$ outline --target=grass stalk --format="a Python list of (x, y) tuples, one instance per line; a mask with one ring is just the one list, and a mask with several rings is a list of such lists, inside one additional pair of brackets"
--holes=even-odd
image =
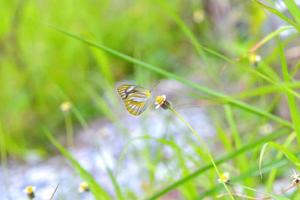
[[(287, 99), (292, 122), (293, 122), (297, 138), (298, 142), (299, 145), (300, 143), (300, 114), (298, 105), (296, 101), (296, 95), (293, 95), (293, 93), (286, 92)], [(284, 48), (281, 42), (279, 40), (278, 42), (279, 52), (279, 56), (281, 63), (282, 72), (284, 80), (284, 81), (288, 82), (292, 82), (292, 77), (290, 76), (288, 66), (287, 61), (284, 54)]]
[[(178, 118), (178, 119), (186, 125), (194, 135), (196, 137), (200, 144), (204, 149), (206, 153), (218, 176), (219, 178), (221, 175), (221, 174), (218, 168), (208, 147), (199, 135), (195, 130), (190, 124), (190, 123), (186, 121), (184, 117), (179, 113), (171, 106), (170, 105), (169, 110), (172, 111)], [(231, 192), (226, 183), (222, 182), (223, 185), (230, 196), (230, 198), (234, 200), (234, 198)]]
[(91, 189), (92, 194), (93, 194), (95, 199), (98, 200), (104, 200), (111, 199), (111, 197), (108, 192), (103, 189), (96, 181), (91, 174), (82, 167), (78, 161), (74, 158), (72, 154), (68, 151), (52, 136), (51, 132), (46, 129), (44, 129), (44, 132), (49, 141), (53, 144), (68, 161), (70, 161), (71, 164), (74, 169), (79, 173), (80, 177), (88, 183)]
[(70, 114), (71, 113), (66, 113), (64, 117), (65, 119), (65, 125), (66, 131), (67, 143), (68, 147), (73, 147), (74, 145), (74, 132), (72, 122), (72, 118)]
[[(242, 154), (250, 150), (262, 145), (267, 142), (272, 141), (289, 133), (289, 129), (280, 129), (266, 136), (249, 143), (245, 144), (240, 148), (220, 157), (220, 158), (215, 161), (216, 165), (219, 165)], [(214, 166), (212, 164), (208, 164), (196, 170), (192, 173), (188, 175), (183, 177), (169, 185), (163, 188), (156, 192), (150, 197), (147, 199), (152, 200), (153, 200), (158, 198), (169, 192), (193, 179), (211, 169)], [(264, 170), (265, 165), (262, 169), (263, 172)]]
[(224, 102), (229, 103), (234, 106), (244, 110), (255, 114), (259, 116), (265, 117), (274, 121), (280, 124), (290, 128), (295, 128), (290, 122), (270, 113), (263, 110), (247, 104), (241, 101), (235, 99), (229, 96), (213, 90), (206, 87), (193, 82), (179, 76), (175, 74), (162, 69), (158, 67), (129, 56), (120, 52), (114, 50), (106, 46), (101, 44), (97, 44), (91, 41), (85, 39), (81, 37), (68, 32), (53, 26), (48, 26), (63, 34), (67, 36), (80, 41), (90, 46), (92, 46), (105, 51), (115, 56), (123, 59), (129, 62), (136, 64), (139, 66), (164, 76), (182, 83), (198, 91), (213, 97), (222, 99)]

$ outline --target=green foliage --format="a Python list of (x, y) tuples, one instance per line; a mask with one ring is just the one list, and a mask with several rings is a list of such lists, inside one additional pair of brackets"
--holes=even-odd
[[(296, 42), (300, 32), (300, 7), (292, 0), (283, 0), (287, 10), (284, 14), (266, 1), (255, 0), (244, 2), (231, 1), (230, 19), (236, 23), (226, 31), (231, 35), (226, 38), (226, 32), (219, 31), (218, 26), (227, 24), (225, 15), (221, 20), (215, 14), (207, 1), (153, 1), (149, 0), (127, 1), (74, 1), (70, 0), (54, 1), (2, 1), (0, 11), (0, 82), (1, 86), (0, 97), (1, 102), (0, 119), (0, 149), (1, 161), (5, 172), (10, 156), (21, 158), (30, 150), (38, 150), (42, 156), (46, 154), (45, 144), (51, 142), (85, 181), (89, 183), (95, 199), (136, 199), (137, 195), (130, 191), (126, 191), (118, 182), (118, 170), (126, 156), (128, 148), (132, 146), (136, 140), (144, 140), (144, 148), (135, 154), (144, 158), (149, 187), (141, 198), (159, 199), (175, 190), (179, 199), (191, 199), (216, 198), (221, 195), (235, 199), (235, 185), (245, 188), (245, 196), (256, 196), (258, 188), (265, 188), (264, 194), (275, 199), (296, 199), (300, 197), (297, 193), (282, 195), (272, 191), (279, 175), (286, 180), (288, 172), (295, 166), (299, 167), (300, 122), (299, 103), (300, 97), (298, 75), (299, 63), (288, 59), (288, 49)], [(146, 87), (154, 85), (161, 79), (172, 79), (183, 85), (190, 95), (186, 97), (209, 106), (204, 107), (216, 128), (218, 138), (207, 142), (210, 151), (195, 141), (189, 144), (194, 154), (188, 154), (175, 141), (166, 127), (167, 138), (156, 138), (151, 136), (151, 129), (146, 126), (144, 135), (136, 138), (128, 138), (128, 143), (120, 155), (116, 169), (106, 166), (106, 171), (114, 189), (114, 194), (108, 194), (56, 138), (59, 133), (66, 132), (71, 142), (79, 124), (84, 129), (88, 128), (89, 121), (95, 118), (105, 118), (117, 126), (118, 134), (128, 135), (126, 124), (120, 123), (119, 116), (121, 106), (115, 94), (116, 82), (129, 80)], [(171, 160), (177, 163), (179, 179), (175, 179), (173, 174), (167, 174), (165, 182), (157, 182), (156, 177), (157, 170), (161, 163), (167, 166), (162, 151), (162, 147), (169, 147), (174, 154)], [(178, 113), (175, 104), (172, 117), (164, 122), (167, 128), (170, 124), (177, 127), (176, 115), (187, 128), (182, 134), (189, 135), (191, 130), (197, 138), (202, 133), (197, 133), (189, 123)], [(225, 188), (220, 184), (216, 184), (219, 172), (231, 171), (231, 185)], [(267, 21), (268, 15), (277, 16), (279, 20), (286, 24), (269, 30)], [(64, 101), (72, 102), (72, 107), (68, 115), (59, 109)], [(47, 141), (39, 129), (43, 123), (52, 131), (46, 131)], [(153, 150), (147, 145), (151, 142), (156, 142), (158, 146), (153, 160)], [(292, 30), (297, 30), (286, 37), (281, 37), (282, 32), (286, 33)], [(277, 152), (272, 151), (266, 154), (268, 147), (276, 148)], [(266, 181), (260, 178), (260, 174), (268, 177)], [(241, 31), (237, 25), (245, 26)], [(261, 55), (262, 60), (254, 60)], [(271, 130), (263, 130), (271, 126)]]
[(65, 158), (69, 161), (73, 168), (75, 168), (83, 180), (84, 180), (89, 184), (89, 188), (90, 187), (95, 199), (99, 200), (104, 199), (111, 199), (110, 195), (99, 185), (89, 172), (87, 172), (71, 154), (71, 153), (66, 150), (51, 134), (49, 131), (45, 130), (45, 134), (50, 142), (56, 147)]

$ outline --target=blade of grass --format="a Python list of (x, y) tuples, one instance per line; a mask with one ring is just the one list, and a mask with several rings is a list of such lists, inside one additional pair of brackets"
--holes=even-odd
[[(292, 121), (294, 125), (295, 130), (297, 137), (298, 142), (300, 145), (300, 114), (297, 102), (296, 101), (296, 95), (293, 96), (293, 93), (288, 93), (288, 92), (286, 93), (288, 100), (288, 104), (291, 117)], [(289, 74), (287, 62), (284, 53), (284, 47), (283, 47), (281, 42), (279, 41), (278, 40), (279, 55), (281, 63), (283, 77), (285, 82), (291, 82), (292, 79), (290, 75)]]
[[(218, 168), (217, 164), (216, 164), (212, 154), (211, 154), (210, 150), (206, 144), (195, 130), (190, 124), (190, 123), (185, 120), (182, 115), (175, 110), (172, 106), (171, 106), (167, 108), (178, 117), (182, 123), (183, 123), (187, 126), (197, 139), (198, 140), (200, 145), (201, 145), (201, 149), (198, 150), (202, 150), (203, 149), (205, 154), (208, 158), (208, 159), (212, 164), (219, 178), (220, 176), (221, 178), (221, 174), (219, 169)], [(233, 200), (234, 200), (234, 198), (226, 183), (222, 182), (222, 184), (228, 193), (230, 198)]]
[[(116, 196), (118, 200), (124, 200), (125, 198), (123, 197), (122, 190), (118, 182), (111, 169), (105, 164), (105, 167), (106, 171), (108, 174), (114, 188)], [(102, 160), (104, 161), (103, 157)]]
[(218, 136), (223, 145), (225, 150), (228, 152), (232, 151), (233, 149), (233, 147), (231, 143), (230, 139), (223, 129), (219, 126), (215, 126), (217, 127), (216, 130)]
[(47, 129), (44, 129), (44, 132), (49, 141), (57, 148), (66, 159), (70, 161), (71, 165), (75, 168), (81, 177), (83, 179), (88, 182), (95, 199), (99, 200), (106, 199), (111, 199), (111, 197), (96, 181), (89, 172), (85, 170), (73, 156), (57, 141)]
[(235, 98), (242, 99), (249, 98), (259, 96), (261, 96), (272, 93), (284, 92), (285, 90), (282, 88), (284, 87), (292, 89), (298, 89), (300, 86), (300, 82), (296, 81), (298, 82), (288, 82), (290, 83), (283, 82), (279, 83), (276, 85), (264, 85), (257, 88), (251, 89), (249, 89), (234, 96), (237, 97)]
[[(238, 130), (237, 125), (235, 121), (233, 112), (231, 106), (227, 104), (227, 105), (224, 106), (225, 114), (226, 118), (230, 128), (231, 133), (233, 137), (235, 148), (235, 149), (239, 149), (241, 147), (242, 143), (242, 141)], [(247, 158), (243, 155), (242, 157), (237, 160), (237, 164), (239, 165), (239, 169), (242, 171), (247, 168)]]
[[(238, 149), (242, 146), (242, 142), (240, 134), (238, 130), (237, 124), (235, 120), (233, 111), (230, 105), (226, 104), (225, 106), (224, 104), (225, 115), (230, 128), (231, 134), (233, 138), (235, 149)], [(244, 154), (235, 159), (235, 164), (239, 170), (239, 171), (243, 171), (247, 169), (248, 168), (247, 161), (248, 160), (246, 154)], [(252, 182), (249, 180), (246, 182), (248, 186)]]
[(293, 95), (299, 99), (300, 99), (300, 94), (297, 92), (287, 87), (283, 84), (282, 84), (278, 81), (272, 80), (271, 78), (264, 74), (256, 70), (249, 69), (249, 71), (260, 77), (265, 80), (271, 83), (276, 86), (281, 87), (285, 92), (290, 94)]
[(109, 65), (108, 59), (104, 52), (92, 47), (91, 50), (91, 51), (95, 58), (97, 62), (99, 69), (100, 72), (107, 82), (109, 84), (112, 86), (116, 83), (115, 82), (113, 74), (111, 69)]
[[(275, 140), (276, 139), (288, 133), (290, 131), (287, 129), (281, 129), (269, 135), (261, 138), (257, 140), (244, 145), (240, 148), (237, 150), (231, 152), (221, 157), (214, 162), (218, 165), (219, 165), (239, 155), (257, 147), (269, 141)], [(209, 164), (205, 166), (200, 168), (189, 175), (182, 178), (176, 181), (162, 189), (154, 193), (151, 197), (150, 197), (146, 199), (152, 200), (156, 199), (162, 196), (180, 186), (202, 174), (213, 167), (213, 164)]]
[[(274, 183), (276, 176), (278, 170), (276, 169), (272, 169), (270, 173), (269, 174), (267, 181), (266, 188), (267, 191), (272, 191)], [(290, 135), (285, 141), (283, 145), (283, 146), (288, 147), (286, 146), (290, 146), (290, 145), (296, 137), (296, 135), (294, 134), (290, 134)], [(284, 155), (280, 152), (278, 152), (276, 156), (276, 159), (281, 159), (283, 156)]]
[(286, 16), (277, 10), (269, 6), (268, 6), (257, 0), (254, 0), (254, 2), (258, 4), (260, 6), (264, 8), (270, 12), (276, 15), (280, 18), (285, 21), (289, 24), (295, 27), (295, 29), (299, 32), (300, 32), (300, 28), (299, 24), (298, 24), (291, 19)]
[(233, 61), (229, 58), (221, 54), (216, 51), (202, 45), (201, 45), (196, 37), (188, 27), (186, 24), (175, 12), (165, 1), (159, 1), (159, 2), (162, 6), (164, 9), (169, 15), (176, 23), (182, 31), (187, 37), (195, 48), (197, 52), (200, 56), (205, 57), (205, 55), (203, 55), (203, 51), (204, 51), (227, 62), (232, 63)]
[(300, 24), (300, 13), (299, 6), (292, 0), (284, 0), (284, 2), (290, 12), (294, 18), (297, 23)]
[(259, 169), (261, 169), (262, 162), (264, 153), (268, 145), (269, 146), (270, 146), (274, 148), (284, 155), (285, 155), (286, 158), (291, 162), (298, 167), (300, 167), (300, 159), (297, 158), (292, 152), (282, 145), (279, 144), (274, 142), (269, 142), (265, 144), (264, 143), (262, 150), (263, 148), (264, 152), (260, 154), (260, 157), (259, 161), (260, 159), (259, 167), (260, 165)]
[(108, 47), (101, 44), (97, 44), (91, 41), (82, 38), (78, 36), (52, 26), (49, 26), (54, 29), (72, 38), (80, 41), (88, 45), (98, 48), (107, 52), (113, 55), (123, 59), (129, 62), (134, 63), (144, 68), (152, 71), (156, 73), (164, 76), (178, 81), (188, 86), (208, 95), (226, 100), (226, 102), (231, 104), (239, 108), (270, 119), (290, 128), (293, 128), (293, 125), (289, 122), (268, 112), (262, 110), (235, 99), (231, 97), (203, 86), (190, 81), (177, 75), (167, 71), (155, 66), (134, 58), (127, 55), (114, 50)]
[[(241, 174), (241, 175), (234, 177), (231, 179), (232, 183), (235, 183), (254, 176), (259, 176), (260, 172), (260, 171), (257, 166), (256, 166), (246, 172)], [(273, 169), (282, 167), (288, 164), (288, 161), (285, 159), (280, 159), (278, 160), (272, 161), (267, 163), (261, 170), (263, 173), (268, 172)], [(223, 188), (219, 185), (216, 185), (216, 186), (209, 190), (205, 192), (201, 193), (201, 194), (198, 199), (202, 199), (215, 193), (221, 190)], [(278, 195), (273, 195), (276, 196)]]
[(287, 30), (295, 29), (291, 26), (287, 25), (288, 26), (282, 26), (276, 30), (274, 31), (273, 31), (262, 39), (253, 46), (251, 47), (249, 51), (250, 53), (254, 53), (256, 51), (266, 43), (272, 39), (273, 38), (277, 36), (281, 33)]

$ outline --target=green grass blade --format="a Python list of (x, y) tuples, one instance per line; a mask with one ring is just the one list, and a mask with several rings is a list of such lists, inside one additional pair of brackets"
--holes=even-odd
[(272, 93), (284, 92), (285, 91), (284, 88), (295, 89), (299, 89), (300, 85), (300, 82), (296, 81), (295, 82), (291, 82), (287, 83), (285, 82), (277, 83), (276, 85), (270, 84), (272, 85), (264, 85), (257, 88), (247, 90), (236, 95), (235, 96), (236, 98), (241, 99), (249, 98), (254, 97), (266, 95)]
[(254, 2), (255, 2), (260, 6), (264, 8), (270, 12), (276, 15), (280, 18), (285, 21), (289, 24), (295, 27), (295, 28), (299, 33), (300, 31), (300, 26), (295, 22), (291, 19), (286, 16), (277, 10), (269, 6), (268, 6), (257, 0), (254, 0)]
[[(269, 142), (265, 144), (264, 143), (263, 150), (264, 151), (265, 151), (268, 145), (269, 146), (270, 146), (276, 149), (281, 153), (291, 162), (298, 167), (300, 167), (300, 161), (292, 152), (282, 145), (279, 144), (274, 142)], [(261, 159), (260, 159), (261, 161), (264, 154), (262, 152), (261, 155)], [(263, 163), (260, 163), (260, 167), (261, 165)]]
[[(267, 181), (266, 188), (267, 191), (272, 191), (273, 187), (273, 184), (276, 178), (276, 175), (278, 170), (276, 169), (272, 169), (270, 173), (269, 174)], [(292, 142), (293, 142), (296, 137), (296, 135), (294, 134), (290, 134), (288, 138), (285, 141), (283, 145), (283, 146), (287, 147), (285, 146), (290, 146)], [(278, 152), (276, 156), (277, 159), (281, 159), (283, 157), (282, 153)]]
[(300, 13), (299, 6), (293, 1), (295, 0), (284, 0), (284, 2), (290, 12), (294, 18), (297, 23), (300, 24)]
[(239, 148), (241, 145), (242, 144), (239, 132), (233, 115), (232, 108), (231, 109), (230, 105), (225, 105), (224, 108), (227, 121), (230, 127), (231, 132), (234, 140), (234, 142), (237, 148)]
[[(219, 165), (229, 160), (261, 145), (265, 143), (276, 139), (288, 133), (290, 131), (287, 129), (281, 129), (267, 136), (261, 138), (253, 142), (244, 145), (240, 148), (225, 155), (215, 161), (216, 165)], [(205, 166), (200, 168), (194, 172), (189, 175), (184, 177), (164, 188), (153, 194), (151, 197), (150, 197), (146, 199), (152, 200), (156, 199), (171, 191), (180, 186), (202, 174), (213, 167), (212, 163), (207, 165)]]
[(177, 75), (167, 71), (155, 66), (134, 58), (127, 55), (114, 50), (108, 47), (101, 44), (97, 44), (91, 41), (82, 38), (78, 36), (60, 29), (50, 26), (54, 29), (72, 38), (80, 41), (94, 47), (98, 48), (107, 52), (113, 55), (135, 64), (144, 68), (152, 71), (156, 73), (164, 76), (178, 81), (198, 91), (214, 97), (226, 100), (226, 102), (232, 104), (234, 106), (261, 116), (268, 118), (281, 124), (288, 127), (293, 128), (293, 125), (289, 122), (268, 112), (262, 110), (255, 107), (234, 99), (231, 97), (203, 86), (190, 81)]
[[(298, 142), (300, 145), (300, 114), (297, 102), (295, 97), (299, 97), (295, 95), (294, 94), (287, 91), (286, 95), (287, 95), (288, 100), (288, 104), (291, 117), (296, 133)], [(289, 74), (287, 62), (284, 54), (284, 50), (281, 42), (279, 40), (278, 44), (279, 50), (279, 55), (281, 63), (283, 78), (284, 76), (284, 81), (288, 82), (292, 82), (292, 79), (290, 75)]]
[[(234, 183), (241, 181), (247, 178), (255, 176), (259, 176), (260, 172), (260, 170), (256, 167), (254, 167), (249, 170), (236, 177), (232, 177), (231, 182)], [(285, 159), (281, 159), (273, 161), (267, 163), (261, 170), (263, 173), (268, 172), (275, 168), (279, 168), (284, 166), (288, 164), (288, 161)], [(216, 186), (207, 191), (203, 193), (199, 196), (199, 199), (202, 199), (215, 193), (221, 190), (223, 188), (219, 185), (216, 185)], [(273, 197), (277, 195), (273, 195), (269, 194)], [(283, 198), (283, 196), (280, 196), (280, 198)], [(274, 198), (276, 199), (278, 199), (279, 198)]]
[(233, 61), (229, 58), (221, 54), (216, 51), (204, 46), (200, 44), (197, 38), (189, 28), (186, 24), (175, 12), (165, 1), (159, 1), (163, 7), (167, 12), (170, 16), (176, 23), (182, 31), (187, 37), (195, 48), (198, 54), (201, 56), (205, 57), (203, 54), (204, 51), (227, 62), (232, 63)]
[(254, 70), (250, 70), (248, 71), (252, 72), (263, 79), (269, 82), (275, 86), (280, 87), (287, 93), (296, 97), (299, 99), (300, 99), (300, 94), (297, 92), (287, 87), (285, 87), (285, 85), (280, 83), (279, 81), (275, 82), (277, 81), (273, 80), (264, 74), (258, 71)]
[(109, 176), (115, 191), (116, 197), (117, 195), (118, 200), (124, 200), (125, 198), (123, 197), (122, 190), (118, 182), (111, 169), (106, 165), (105, 167), (107, 172)]
[(263, 145), (260, 152), (259, 159), (259, 169), (261, 180), (262, 178), (262, 170), (261, 169), (263, 168), (261, 168), (263, 160), (263, 157), (267, 148), (268, 144), (269, 143), (267, 143)]
[(92, 193), (93, 193), (95, 199), (100, 200), (112, 199), (111, 198), (111, 197), (95, 180), (90, 173), (86, 171), (72, 155), (57, 141), (47, 129), (44, 130), (45, 134), (49, 140), (61, 153), (65, 158), (69, 160), (71, 164), (77, 171), (81, 177), (83, 179), (88, 183)]
[(272, 39), (277, 36), (281, 33), (287, 30), (295, 29), (291, 26), (287, 25), (289, 26), (282, 26), (276, 30), (271, 32), (271, 33), (266, 36), (258, 42), (252, 47), (251, 48), (249, 51), (249, 52), (253, 53), (259, 49), (261, 47)]

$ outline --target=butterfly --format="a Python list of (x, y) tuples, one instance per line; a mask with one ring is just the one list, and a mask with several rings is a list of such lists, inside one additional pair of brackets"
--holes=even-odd
[(135, 116), (137, 116), (144, 112), (150, 104), (152, 95), (151, 96), (151, 91), (142, 87), (136, 85), (128, 84), (123, 84), (117, 87), (117, 91), (121, 98), (124, 103), (125, 107), (129, 113)]

